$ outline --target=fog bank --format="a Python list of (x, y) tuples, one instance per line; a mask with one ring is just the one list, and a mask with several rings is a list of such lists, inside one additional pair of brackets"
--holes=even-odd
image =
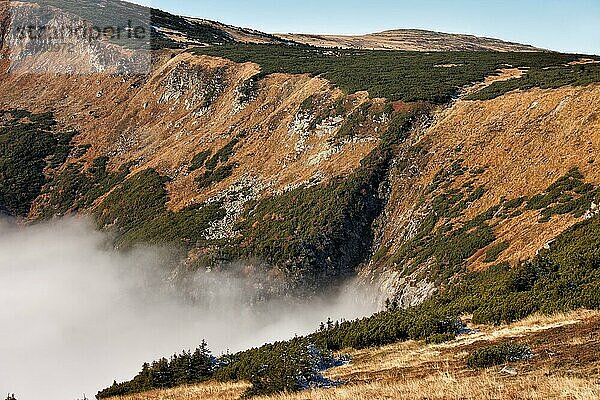
[(75, 400), (85, 394), (92, 399), (97, 391), (113, 382), (131, 378), (139, 369), (142, 363), (198, 346), (204, 338), (216, 356), (228, 350), (233, 352), (270, 341), (284, 339), (314, 331), (320, 322), (330, 317), (351, 319), (373, 313), (375, 306), (367, 292), (350, 283), (341, 293), (303, 304), (292, 305), (278, 301), (250, 307), (247, 300), (254, 298), (256, 282), (249, 284), (236, 273), (199, 273), (194, 277), (192, 286), (201, 303), (192, 305), (166, 282), (164, 275), (169, 253), (163, 249), (140, 248), (123, 255), (108, 248), (106, 236), (94, 230), (91, 224), (81, 220), (66, 220), (37, 226), (19, 227), (0, 221), (0, 396), (13, 391), (19, 400)]

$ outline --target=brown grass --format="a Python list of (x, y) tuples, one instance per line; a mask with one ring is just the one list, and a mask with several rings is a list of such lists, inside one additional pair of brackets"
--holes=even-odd
[(510, 399), (559, 399), (588, 400), (600, 398), (600, 387), (591, 383), (587, 380), (576, 378), (547, 376), (543, 372), (525, 377), (515, 378), (503, 377), (491, 372), (486, 372), (467, 378), (460, 378), (450, 372), (443, 371), (420, 380), (401, 378), (396, 381), (386, 381), (347, 386), (324, 390), (316, 390), (294, 394), (258, 398), (258, 400), (322, 400), (345, 399), (359, 400), (388, 399), (404, 399), (408, 400), (425, 399), (462, 399), (485, 400)]
[(363, 35), (346, 36), (342, 35), (287, 34), (277, 35), (287, 40), (292, 40), (302, 43), (320, 47), (330, 47), (354, 49), (389, 50), (430, 51), (451, 51), (470, 50), (503, 51), (534, 51), (535, 47), (492, 39), (482, 38), (466, 35), (403, 29), (405, 30), (393, 30)]
[[(579, 311), (571, 313), (549, 316), (535, 315), (513, 324), (498, 327), (482, 326), (470, 326), (477, 332), (462, 336), (452, 342), (435, 345), (425, 345), (421, 342), (410, 341), (374, 349), (344, 351), (352, 357), (352, 363), (327, 371), (328, 377), (345, 381), (346, 385), (335, 388), (311, 390), (298, 393), (261, 397), (256, 400), (322, 400), (345, 399), (353, 400), (398, 399), (490, 400), (503, 399), (550, 399), (589, 400), (600, 398), (600, 311)], [(501, 372), (503, 366), (480, 370), (471, 370), (466, 367), (466, 359), (471, 351), (488, 345), (509, 341), (516, 341), (529, 345), (535, 354), (534, 359), (510, 365), (518, 374), (513, 376)], [(250, 386), (246, 383), (209, 383), (201, 385), (147, 393), (118, 400), (135, 400), (236, 399)]]
[[(455, 178), (453, 189), (473, 180), (476, 186), (486, 186), (486, 191), (483, 197), (468, 207), (459, 219), (463, 221), (468, 220), (498, 204), (501, 198), (514, 199), (524, 196), (532, 196), (545, 191), (547, 187), (574, 167), (578, 166), (588, 183), (600, 184), (600, 171), (596, 155), (600, 153), (600, 119), (597, 112), (600, 102), (600, 85), (595, 84), (584, 87), (565, 87), (554, 90), (537, 89), (510, 93), (489, 101), (458, 101), (435, 115), (432, 125), (420, 135), (412, 135), (406, 146), (416, 146), (427, 149), (427, 155), (413, 158), (409, 175), (400, 170), (392, 177), (390, 198), (386, 212), (387, 217), (382, 242), (390, 247), (390, 253), (395, 252), (404, 242), (415, 222), (422, 218), (417, 207), (429, 186), (438, 172), (460, 159), (466, 168), (486, 167), (485, 171), (476, 177), (468, 174)], [(569, 215), (555, 216), (548, 223), (538, 223), (540, 216), (538, 211), (529, 211), (518, 217), (499, 221), (495, 228), (498, 243), (506, 241), (511, 245), (496, 261), (517, 265), (519, 261), (531, 259), (545, 244), (579, 220)], [(485, 257), (474, 257), (466, 264), (471, 270), (486, 269), (490, 264), (484, 262)], [(505, 77), (518, 73), (514, 70), (508, 70)]]
[(164, 390), (156, 390), (129, 396), (115, 397), (114, 400), (207, 400), (230, 400), (239, 399), (242, 394), (250, 387), (250, 384), (243, 382), (230, 382), (226, 383), (218, 382), (209, 382), (197, 385), (187, 386)]

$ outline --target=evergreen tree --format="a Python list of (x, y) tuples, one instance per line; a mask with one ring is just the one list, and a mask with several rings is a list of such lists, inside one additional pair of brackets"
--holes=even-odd
[(168, 388), (174, 386), (173, 373), (170, 367), (169, 362), (166, 358), (163, 358), (158, 361), (154, 362), (152, 366), (153, 373), (152, 376), (152, 388)]
[(208, 348), (207, 343), (203, 340), (201, 345), (194, 352), (191, 357), (191, 378), (193, 382), (199, 382), (205, 380), (210, 377), (213, 369), (214, 361)]
[(174, 355), (172, 359), (170, 364), (174, 379), (175, 385), (181, 385), (185, 384), (192, 383), (192, 372), (191, 365), (192, 357), (190, 351), (185, 351), (178, 355)]

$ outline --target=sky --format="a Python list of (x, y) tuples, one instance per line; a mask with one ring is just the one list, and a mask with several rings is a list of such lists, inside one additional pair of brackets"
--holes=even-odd
[(600, 54), (600, 0), (412, 0), (300, 0), (296, 1), (252, 0), (132, 0), (137, 3), (151, 6), (179, 14), (215, 20), (233, 25), (252, 28), (271, 33), (361, 34), (399, 28), (418, 28), (453, 33), (462, 33), (493, 37), (559, 51), (592, 54)]

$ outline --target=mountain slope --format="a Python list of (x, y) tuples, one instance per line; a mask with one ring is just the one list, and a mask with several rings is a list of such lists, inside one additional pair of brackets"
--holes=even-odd
[[(87, 21), (98, 27), (113, 27), (115, 23), (131, 21), (133, 27), (140, 26), (151, 31), (152, 48), (179, 48), (191, 45), (198, 45), (221, 44), (235, 41), (253, 43), (287, 43), (287, 41), (255, 30), (240, 28), (208, 20), (179, 16), (161, 10), (119, 0), (79, 0), (75, 1), (61, 0), (41, 0), (33, 2), (44, 8), (49, 7), (62, 10)], [(16, 2), (12, 2), (12, 8), (21, 6)], [(19, 11), (15, 11), (13, 15), (18, 15)]]
[[(99, 3), (152, 18), (154, 44), (146, 73), (133, 73), (114, 61), (119, 57), (132, 60), (136, 50), (110, 41), (78, 42), (74, 52), (56, 54), (46, 43), (20, 42), (13, 31), (3, 29), (0, 77), (0, 211), (28, 224), (69, 215), (86, 215), (100, 228), (113, 234), (115, 248), (126, 249), (139, 244), (166, 245), (180, 250), (172, 265), (172, 282), (183, 286), (196, 270), (226, 270), (241, 262), (244, 276), (265, 290), (259, 296), (310, 297), (355, 278), (375, 286), (388, 310), (360, 321), (331, 324), (310, 336), (233, 355), (208, 374), (224, 380), (252, 380), (254, 394), (302, 389), (315, 374), (313, 345), (321, 352), (383, 345), (409, 339), (449, 340), (460, 331), (462, 314), (472, 314), (474, 322), (499, 324), (519, 319), (535, 312), (554, 312), (583, 307), (598, 308), (600, 177), (598, 172), (600, 87), (599, 59), (570, 54), (477, 51), (499, 43), (458, 37), (448, 40), (455, 52), (344, 50), (291, 45), (257, 32), (110, 1), (84, 1), (78, 9), (64, 1), (52, 0), (44, 10), (49, 24), (75, 23), (111, 15), (96, 14)], [(156, 388), (147, 367), (138, 379), (109, 388), (106, 395)], [(0, 4), (0, 20), (7, 21), (13, 13), (35, 17), (39, 4), (13, 2)], [(436, 34), (402, 35), (413, 46), (428, 50), (441, 40)], [(166, 358), (157, 368), (170, 368)], [(22, 68), (11, 68), (16, 59)]]
[(399, 29), (364, 35), (351, 36), (335, 35), (291, 34), (282, 34), (276, 35), (283, 39), (305, 44), (322, 47), (351, 49), (386, 50), (427, 51), (507, 51), (526, 52), (539, 51), (542, 50), (533, 46), (503, 41), (502, 40), (461, 34), (451, 34), (424, 30), (408, 29)]
[[(599, 79), (597, 64), (571, 65), (582, 56), (551, 53), (507, 53), (467, 52), (434, 54), (392, 51), (337, 51), (299, 46), (234, 43), (185, 50), (169, 49), (154, 51), (149, 75), (110, 74), (111, 58), (98, 68), (96, 52), (128, 53), (117, 46), (82, 42), (74, 56), (47, 58), (54, 51), (29, 52), (28, 47), (6, 47), (27, 68), (16, 72), (6, 66), (0, 78), (5, 126), (27, 127), (32, 118), (48, 118), (56, 124), (51, 133), (74, 132), (66, 160), (58, 166), (39, 161), (42, 168), (32, 172), (42, 184), (22, 189), (27, 203), (13, 207), (27, 222), (75, 213), (91, 214), (102, 228), (115, 230), (117, 246), (130, 246), (140, 242), (177, 244), (189, 255), (181, 270), (228, 265), (236, 260), (263, 263), (282, 280), (281, 286), (312, 292), (319, 286), (335, 285), (362, 270), (364, 276), (384, 270), (385, 296), (414, 290), (407, 282), (430, 261), (424, 258), (403, 273), (394, 266), (411, 260), (411, 254), (402, 255), (419, 220), (394, 216), (414, 212), (427, 215), (434, 201), (445, 192), (424, 193), (440, 171), (462, 161), (464, 169), (484, 168), (486, 158), (515, 161), (518, 150), (502, 159), (490, 145), (491, 126), (477, 143), (479, 159), (466, 161), (453, 149), (467, 144), (471, 135), (456, 143), (463, 133), (480, 128), (480, 118), (504, 112), (503, 118), (529, 127), (540, 118), (519, 106), (521, 100), (538, 92), (515, 93), (481, 104), (464, 100), (448, 104), (466, 88), (493, 75), (506, 64), (521, 68), (521, 75), (510, 88), (535, 85), (556, 88), (549, 96), (562, 97), (567, 84), (583, 85)], [(588, 105), (597, 102), (595, 86), (572, 92), (575, 100), (558, 106), (557, 133), (584, 128), (581, 122), (592, 118), (592, 109), (578, 106), (583, 95)], [(470, 194), (473, 203), (459, 208), (456, 222), (468, 222), (473, 210), (495, 205), (486, 196)], [(454, 274), (429, 271), (429, 277), (419, 279), (425, 297)], [(557, 178), (576, 166), (587, 175), (590, 165), (576, 147), (568, 149), (583, 163), (563, 164), (553, 177)], [(413, 166), (423, 182), (397, 180), (406, 161), (431, 164)], [(64, 61), (93, 65), (89, 74), (70, 74)], [(58, 21), (80, 20), (70, 12), (62, 12), (51, 6), (48, 19)], [(449, 106), (460, 115), (440, 127), (430, 121), (446, 118), (439, 108)], [(182, 18), (155, 12), (164, 27), (184, 25)], [(59, 63), (43, 81), (33, 73), (39, 66), (52, 67), (52, 61)], [(475, 194), (498, 186), (501, 175), (477, 186)], [(35, 7), (27, 3), (11, 3), (13, 10), (27, 14)], [(543, 163), (528, 167), (527, 175), (545, 175)], [(511, 180), (521, 181), (525, 162), (520, 160)], [(553, 239), (542, 232), (553, 224), (532, 227), (541, 239)], [(459, 257), (448, 271), (461, 272), (466, 260)], [(516, 109), (509, 115), (502, 107), (493, 108), (496, 102), (505, 102)], [(498, 146), (513, 146), (511, 137), (498, 136)], [(494, 194), (511, 200), (514, 195), (505, 189)], [(90, 14), (95, 3), (87, 2), (80, 12)], [(540, 180), (539, 192), (551, 183), (551, 178)], [(492, 243), (500, 245), (501, 232), (494, 232)], [(149, 10), (142, 7), (132, 9), (138, 16)], [(4, 43), (17, 43), (9, 31)], [(396, 188), (409, 184), (410, 190), (399, 193)], [(484, 243), (473, 251), (485, 251), (490, 243)], [(551, 145), (540, 138), (539, 149)], [(460, 125), (460, 132), (444, 136)], [(597, 185), (594, 175), (584, 178)], [(505, 93), (503, 88), (494, 91), (495, 96)], [(137, 203), (148, 205), (145, 209), (132, 206)], [(20, 182), (19, 176), (10, 176), (11, 181)], [(532, 256), (532, 247), (523, 255)], [(457, 179), (455, 185), (468, 184)], [(421, 199), (423, 204), (408, 203)], [(147, 186), (158, 190), (140, 190)]]
[[(593, 357), (594, 352), (600, 351), (599, 337), (594, 332), (600, 328), (600, 316), (598, 312), (577, 312), (550, 317), (534, 316), (521, 322), (495, 327), (478, 325), (470, 327), (476, 329), (450, 342), (441, 344), (428, 344), (417, 342), (409, 342), (348, 352), (351, 359), (347, 364), (329, 370), (325, 373), (329, 378), (346, 381), (346, 385), (330, 388), (316, 388), (299, 393), (257, 397), (261, 400), (315, 400), (388, 398), (414, 400), (419, 399), (449, 399), (490, 400), (502, 398), (520, 399), (541, 398), (549, 399), (566, 397), (590, 399), (600, 396), (600, 388), (590, 380), (582, 377), (598, 376), (598, 360)], [(200, 400), (209, 399), (237, 400), (250, 385), (246, 382), (227, 383), (210, 382), (196, 385), (136, 394), (118, 398), (124, 400), (153, 400), (164, 399), (181, 400), (191, 398)], [(467, 368), (467, 358), (473, 352), (495, 345), (515, 342), (529, 346), (535, 356), (531, 359), (480, 369)]]
[[(436, 287), (431, 278), (441, 273), (449, 277), (456, 273), (456, 265), (471, 270), (481, 270), (502, 262), (515, 266), (531, 258), (566, 228), (596, 212), (600, 198), (592, 196), (584, 199), (568, 190), (557, 190), (565, 199), (554, 199), (539, 205), (534, 202), (574, 168), (581, 174), (581, 181), (597, 187), (600, 183), (596, 158), (600, 151), (600, 128), (595, 109), (600, 105), (600, 91), (597, 85), (584, 87), (514, 92), (489, 101), (458, 101), (451, 107), (439, 113), (428, 129), (411, 137), (405, 145), (405, 162), (392, 171), (390, 197), (381, 225), (377, 258), (369, 268), (368, 275), (390, 290), (384, 296), (398, 293), (401, 304), (414, 304), (430, 294)], [(435, 213), (438, 227), (454, 227), (439, 245), (442, 252), (451, 250), (454, 245), (451, 239), (468, 240), (457, 228), (486, 214), (491, 213), (488, 223), (493, 231), (488, 239), (484, 239), (460, 258), (443, 267), (431, 265), (431, 260), (412, 246), (419, 246), (421, 236), (434, 240), (428, 224)], [(494, 250), (499, 252), (492, 257), (485, 254)], [(576, 202), (581, 202), (583, 210), (579, 211)]]

